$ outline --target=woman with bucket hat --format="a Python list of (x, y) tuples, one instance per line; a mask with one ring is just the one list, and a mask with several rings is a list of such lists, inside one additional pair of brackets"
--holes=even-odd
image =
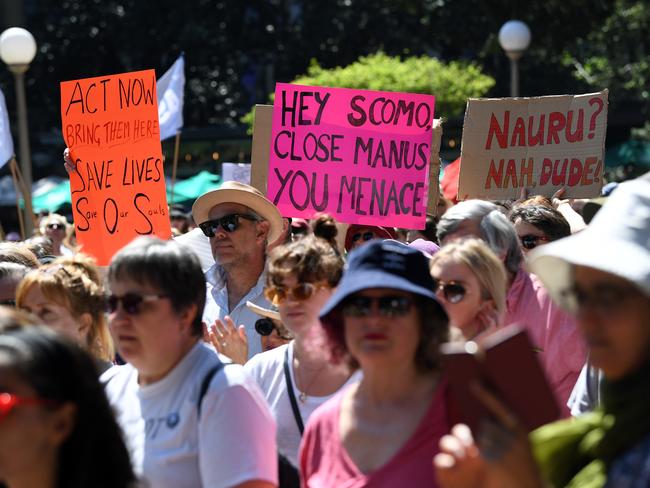
[(445, 382), (441, 379), (439, 346), (448, 339), (448, 317), (433, 292), (433, 282), (428, 270), (426, 258), (420, 251), (397, 242), (376, 240), (350, 253), (347, 269), (336, 291), (321, 312), (321, 321), (330, 341), (330, 348), (335, 358), (360, 367), (363, 374), (361, 381), (340, 392), (315, 412), (307, 425), (301, 449), (300, 462), (303, 487), (365, 487), (436, 487), (430, 464), (439, 440), (448, 430)]
[(650, 390), (650, 181), (637, 180), (622, 184), (585, 230), (572, 236), (549, 244), (531, 253), (529, 266), (540, 278), (556, 301), (576, 315), (578, 326), (587, 345), (591, 364), (603, 371), (602, 404), (595, 411), (577, 418), (546, 425), (531, 434), (530, 441), (505, 403), (482, 387), (476, 393), (494, 414), (496, 421), (482, 431), (476, 445), (468, 428), (459, 425), (440, 445), (445, 452), (435, 459), (441, 485), (448, 487), (496, 486), (597, 488), (604, 487), (650, 487), (650, 406), (648, 394)]

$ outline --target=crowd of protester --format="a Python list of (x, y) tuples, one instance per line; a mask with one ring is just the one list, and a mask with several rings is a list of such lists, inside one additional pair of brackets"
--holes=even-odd
[[(190, 213), (178, 205), (169, 211), (174, 234), (167, 241), (142, 236), (118, 251), (107, 268), (100, 268), (75, 244), (74, 226), (59, 214), (42, 216), (35, 235), (24, 241), (0, 242), (0, 482), (8, 487), (365, 487), (650, 487), (650, 175), (609, 188), (605, 197), (586, 202), (534, 196), (513, 202), (465, 201), (438, 205), (439, 215), (428, 215), (424, 230), (340, 224), (327, 214), (310, 220), (285, 218), (257, 188), (231, 181), (197, 199)], [(509, 324), (519, 324), (528, 335), (559, 410), (557, 421), (530, 432), (507, 399), (488, 383), (470, 384), (475, 400), (488, 412), (477, 431), (466, 426), (454, 400), (441, 346), (449, 341), (475, 347)]]

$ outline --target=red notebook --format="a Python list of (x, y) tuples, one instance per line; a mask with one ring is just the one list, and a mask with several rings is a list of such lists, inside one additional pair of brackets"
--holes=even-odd
[(491, 415), (489, 411), (471, 391), (468, 385), (477, 380), (504, 402), (528, 431), (560, 418), (560, 411), (554, 397), (527, 333), (518, 324), (503, 328), (475, 342), (442, 344), (442, 349), (445, 373), (449, 380), (451, 395), (451, 410), (454, 423), (461, 422), (467, 424), (476, 434), (483, 418)]

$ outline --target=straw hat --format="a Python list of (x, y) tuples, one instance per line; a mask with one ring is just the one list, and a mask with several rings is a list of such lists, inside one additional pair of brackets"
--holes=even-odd
[(246, 301), (246, 306), (252, 311), (258, 315), (271, 319), (279, 321), (281, 320), (280, 314), (278, 310), (272, 304), (273, 309), (267, 309), (260, 306), (250, 301)]
[(270, 224), (270, 229), (267, 242), (272, 243), (276, 241), (283, 231), (283, 223), (281, 215), (276, 206), (270, 201), (257, 189), (249, 185), (234, 181), (226, 181), (218, 189), (205, 193), (196, 200), (192, 208), (192, 215), (197, 225), (209, 220), (208, 215), (211, 209), (217, 205), (224, 203), (233, 203), (242, 205), (248, 207)]

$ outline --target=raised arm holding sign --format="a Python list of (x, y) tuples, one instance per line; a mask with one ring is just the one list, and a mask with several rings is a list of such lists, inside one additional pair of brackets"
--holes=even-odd
[(138, 235), (154, 234), (164, 239), (172, 236), (167, 208), (156, 94), (156, 80), (154, 70), (136, 72), (65, 82), (61, 83), (61, 106), (63, 135), (75, 168), (70, 174), (73, 212), (77, 238), (84, 252), (93, 255), (100, 265), (107, 265), (114, 253)]
[(267, 194), (285, 216), (310, 218), (319, 212), (327, 212), (341, 222), (383, 226), (387, 225), (422, 229), (425, 223), (428, 193), (434, 97), (426, 95), (277, 84), (273, 116)]

